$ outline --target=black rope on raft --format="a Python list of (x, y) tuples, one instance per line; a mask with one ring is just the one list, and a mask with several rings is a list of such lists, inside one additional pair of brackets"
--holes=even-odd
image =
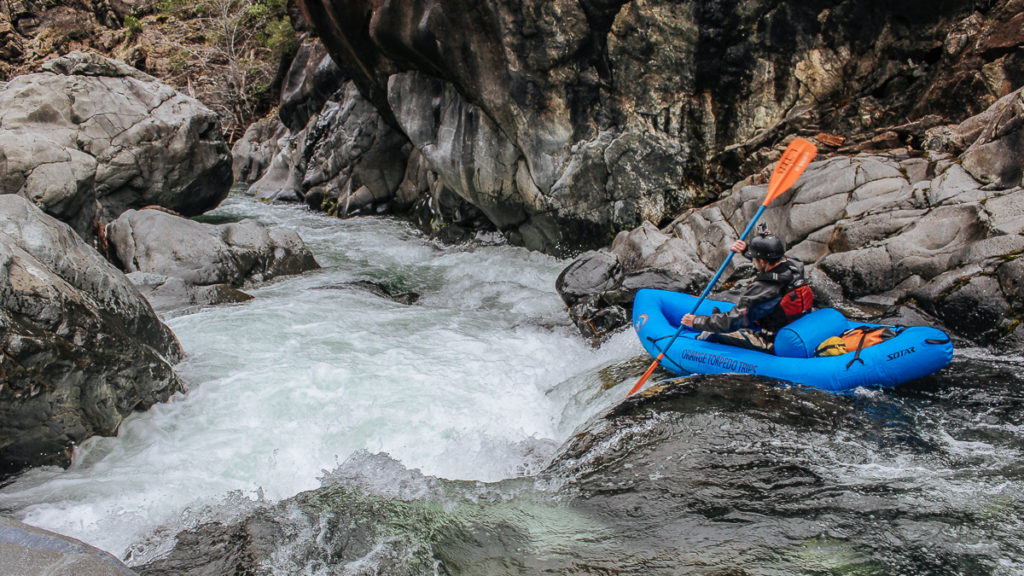
[(671, 337), (671, 335), (655, 339), (649, 336), (648, 339), (652, 344), (661, 354), (665, 354), (662, 360), (663, 363), (669, 363), (676, 369), (677, 373), (684, 374), (689, 374), (689, 372), (671, 359), (667, 354), (667, 350), (660, 347), (657, 342), (665, 339)]

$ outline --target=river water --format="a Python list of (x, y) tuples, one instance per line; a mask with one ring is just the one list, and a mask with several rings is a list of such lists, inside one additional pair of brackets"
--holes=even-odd
[[(626, 333), (598, 351), (590, 348), (574, 331), (553, 288), (555, 278), (568, 262), (483, 240), (467, 246), (447, 247), (434, 243), (403, 222), (381, 218), (334, 219), (299, 207), (269, 206), (234, 194), (211, 216), (218, 219), (257, 218), (267, 225), (295, 228), (315, 254), (322, 270), (278, 280), (248, 291), (256, 298), (246, 303), (212, 308), (167, 319), (188, 357), (177, 369), (190, 388), (189, 393), (126, 419), (117, 438), (92, 438), (77, 448), (71, 469), (35, 469), (0, 491), (0, 508), (11, 509), (26, 523), (69, 534), (118, 555), (154, 526), (236, 491), (275, 500), (319, 485), (316, 478), (358, 450), (387, 453), (407, 466), (438, 477), (491, 481), (529, 473), (544, 465), (561, 442), (585, 419), (618, 399), (618, 393), (598, 394), (588, 405), (566, 404), (565, 397), (578, 391), (555, 386), (575, 376), (643, 352)], [(363, 288), (358, 282), (372, 282), (394, 293), (419, 293), (415, 306), (398, 303)]]
[[(607, 417), (650, 360), (628, 330), (595, 349), (585, 343), (568, 321), (553, 281), (569, 262), (503, 245), (486, 237), (459, 247), (439, 245), (400, 221), (373, 217), (338, 220), (300, 208), (267, 205), (232, 195), (211, 219), (251, 218), (297, 231), (314, 252), (323, 269), (249, 288), (254, 300), (167, 317), (188, 356), (178, 368), (190, 392), (126, 419), (117, 438), (93, 438), (78, 447), (70, 469), (36, 468), (0, 489), (0, 509), (27, 523), (84, 540), (138, 564), (167, 551), (176, 531), (195, 526), (212, 511), (279, 502), (320, 486), (332, 471), (359, 468), (376, 477), (379, 493), (402, 495), (409, 475), (487, 486), (515, 504), (524, 479), (553, 484), (538, 497), (589, 518), (587, 526), (567, 524), (551, 544), (510, 548), (501, 554), (529, 556), (488, 573), (585, 572), (588, 564), (610, 573), (731, 573), (878, 574), (895, 573), (1024, 574), (1024, 545), (1017, 535), (1024, 526), (1024, 399), (1021, 357), (999, 357), (978, 349), (959, 349), (953, 365), (934, 377), (888, 392), (865, 391), (843, 396), (722, 377), (682, 385), (665, 400), (638, 404), (622, 418)], [(273, 573), (361, 573), (355, 569), (295, 567), (294, 558)], [(384, 297), (367, 282), (392, 294), (418, 294), (412, 305)], [(568, 522), (561, 511), (544, 515), (547, 522)], [(780, 560), (771, 550), (797, 550)], [(652, 551), (638, 561), (636, 546)]]

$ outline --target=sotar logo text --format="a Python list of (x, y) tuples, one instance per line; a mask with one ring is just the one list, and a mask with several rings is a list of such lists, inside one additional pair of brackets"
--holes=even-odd
[(914, 353), (914, 346), (909, 348), (905, 349), (888, 355), (888, 362), (904, 356)]

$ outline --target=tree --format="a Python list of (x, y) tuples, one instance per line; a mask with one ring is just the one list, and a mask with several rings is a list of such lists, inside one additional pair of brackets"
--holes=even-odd
[(159, 42), (172, 52), (174, 83), (186, 88), (191, 95), (201, 100), (220, 116), (223, 130), (229, 141), (238, 139), (250, 124), (271, 108), (276, 100), (276, 88), (273, 84), (282, 60), (293, 55), (297, 45), (296, 34), (287, 16), (286, 0), (163, 0), (157, 19), (163, 18), (166, 29), (168, 18), (175, 18), (184, 29), (175, 34), (163, 34)]

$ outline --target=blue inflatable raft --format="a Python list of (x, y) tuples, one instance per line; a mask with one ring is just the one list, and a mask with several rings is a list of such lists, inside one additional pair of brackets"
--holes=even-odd
[[(668, 351), (664, 350), (678, 330), (682, 316), (691, 312), (699, 298), (688, 294), (643, 288), (635, 296), (633, 310), (633, 326), (646, 350), (654, 357), (665, 352), (661, 365), (679, 375), (733, 373), (748, 374), (777, 379), (837, 392), (862, 387), (893, 387), (936, 372), (950, 363), (953, 355), (953, 344), (945, 332), (932, 327), (910, 327), (899, 330), (897, 336), (875, 345), (837, 356), (815, 357), (816, 347), (826, 339), (858, 326), (878, 326), (848, 320), (839, 311), (829, 308), (815, 311), (781, 329), (775, 339), (775, 355), (697, 339), (699, 332), (685, 328)], [(733, 303), (705, 300), (697, 311), (697, 315), (710, 315), (715, 307), (724, 313), (733, 307)]]

